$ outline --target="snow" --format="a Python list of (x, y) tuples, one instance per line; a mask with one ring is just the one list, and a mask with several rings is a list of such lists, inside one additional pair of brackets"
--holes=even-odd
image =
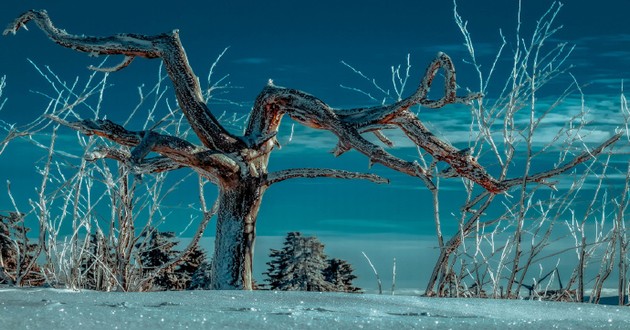
[(450, 299), (362, 294), (256, 291), (194, 291), (135, 293), (108, 293), (88, 291), (77, 292), (66, 290), (44, 289), (7, 289), (0, 290), (0, 329), (183, 329), (187, 328), (276, 329), (359, 329), (420, 329), (424, 328), (481, 329), (553, 329), (591, 329), (595, 328), (630, 329), (630, 308), (626, 307), (516, 300), (512, 301), (484, 299)]

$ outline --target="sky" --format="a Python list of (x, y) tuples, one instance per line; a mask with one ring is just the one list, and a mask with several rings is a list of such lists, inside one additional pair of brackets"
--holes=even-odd
[[(390, 89), (391, 67), (405, 63), (409, 53), (411, 62), (411, 89), (420, 80), (425, 68), (439, 50), (452, 56), (457, 68), (459, 85), (473, 89), (479, 84), (472, 67), (464, 62), (468, 57), (463, 38), (453, 19), (453, 3), (449, 1), (320, 1), (316, 2), (274, 1), (211, 1), (182, 5), (157, 1), (125, 1), (89, 2), (24, 0), (0, 3), (0, 23), (7, 24), (22, 12), (30, 8), (47, 9), (54, 23), (71, 33), (93, 35), (120, 33), (156, 34), (178, 29), (192, 67), (203, 83), (214, 60), (228, 46), (215, 72), (217, 77), (226, 75), (234, 88), (222, 97), (232, 102), (212, 102), (209, 107), (218, 117), (221, 113), (246, 115), (256, 96), (270, 78), (277, 85), (299, 89), (314, 95), (336, 108), (376, 105), (374, 101), (341, 85), (369, 90), (370, 85), (340, 61), (347, 63)], [(297, 180), (276, 185), (267, 192), (258, 218), (259, 256), (267, 253), (267, 245), (278, 244), (287, 232), (298, 231), (321, 237), (330, 255), (351, 260), (364, 279), (372, 276), (360, 253), (363, 249), (373, 256), (382, 272), (388, 272), (394, 257), (399, 259), (400, 276), (406, 276), (408, 287), (422, 286), (419, 274), (431, 271), (431, 257), (436, 254), (430, 195), (418, 180), (376, 166), (372, 171), (393, 180), (390, 185), (330, 180)], [(618, 115), (621, 81), (630, 77), (630, 28), (626, 25), (629, 4), (621, 0), (602, 0), (595, 3), (588, 1), (566, 1), (556, 21), (562, 28), (551, 40), (575, 45), (575, 49), (568, 61), (593, 110), (592, 125), (595, 139), (605, 139), (620, 121)], [(38, 116), (49, 102), (41, 93), (50, 95), (54, 92), (28, 60), (42, 68), (49, 67), (64, 81), (72, 82), (78, 76), (83, 83), (91, 72), (85, 68), (101, 60), (55, 46), (33, 24), (28, 31), (0, 38), (0, 76), (5, 75), (7, 84), (2, 95), (7, 101), (0, 113), (3, 122), (23, 124)], [(285, 125), (279, 135), (283, 149), (274, 153), (270, 162), (270, 169), (316, 166), (368, 171), (366, 158), (353, 152), (336, 159), (329, 153), (336, 141), (331, 135), (297, 127), (290, 143), (290, 125)], [(516, 26), (518, 1), (477, 0), (458, 2), (458, 11), (468, 23), (480, 62), (485, 69), (490, 66), (501, 43), (499, 29), (507, 37), (509, 50)], [(102, 111), (109, 119), (122, 123), (138, 101), (138, 85), (152, 86), (158, 76), (159, 62), (154, 60), (137, 59), (127, 68), (111, 75)], [(0, 183), (11, 179), (13, 192), (19, 204), (27, 208), (29, 198), (34, 198), (39, 181), (33, 163), (44, 154), (26, 142), (14, 142), (0, 157)], [(465, 148), (470, 113), (457, 106), (439, 112), (422, 110), (427, 125), (456, 146)], [(189, 193), (174, 193), (166, 200), (173, 208), (162, 228), (191, 236), (192, 230), (186, 227), (190, 211), (187, 206), (197, 202), (195, 182), (181, 188)], [(526, 36), (552, 1), (524, 1), (522, 8), (522, 30)], [(463, 192), (446, 182), (442, 202), (444, 214), (456, 212), (464, 197)], [(572, 97), (547, 124), (551, 130), (564, 124), (576, 106), (577, 97)], [(61, 147), (76, 152), (75, 135), (70, 129), (61, 128)], [(416, 151), (402, 140), (397, 153), (413, 158)], [(444, 216), (444, 226), (447, 233), (458, 229), (454, 217)], [(0, 210), (12, 209), (7, 194), (0, 192)], [(563, 88), (559, 84), (544, 92), (553, 97)], [(551, 165), (556, 159), (542, 157), (539, 166)], [(137, 130), (141, 122), (131, 122), (128, 128)], [(498, 78), (491, 91), (502, 88)], [(264, 262), (254, 272), (263, 272)], [(263, 244), (262, 236), (273, 238)], [(207, 235), (210, 242), (213, 232), (211, 228)]]

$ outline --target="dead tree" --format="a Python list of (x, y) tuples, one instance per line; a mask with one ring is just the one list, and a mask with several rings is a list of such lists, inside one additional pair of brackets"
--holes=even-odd
[[(124, 55), (123, 61), (115, 67), (95, 70), (117, 71), (127, 66), (137, 57), (161, 58), (173, 84), (179, 106), (202, 145), (196, 145), (181, 138), (150, 131), (131, 131), (111, 121), (98, 119), (69, 122), (57, 118), (53, 119), (87, 135), (98, 135), (121, 145), (133, 148), (129, 158), (122, 159), (105, 151), (102, 156), (132, 164), (137, 173), (151, 173), (189, 167), (219, 187), (216, 240), (212, 270), (212, 284), (215, 289), (252, 289), (252, 263), (257, 215), (264, 193), (272, 185), (292, 178), (316, 178), (321, 177), (368, 180), (386, 184), (388, 180), (376, 175), (331, 169), (297, 168), (268, 173), (267, 167), (271, 153), (278, 144), (276, 137), (282, 117), (286, 114), (297, 122), (308, 127), (330, 131), (340, 139), (333, 152), (336, 157), (353, 148), (368, 157), (371, 165), (377, 163), (419, 179), (431, 190), (436, 189), (430, 170), (413, 161), (409, 161), (393, 156), (378, 145), (367, 140), (362, 134), (373, 133), (387, 146), (393, 143), (382, 134), (383, 130), (400, 129), (411, 141), (431, 155), (435, 163), (444, 161), (450, 169), (444, 171), (451, 177), (460, 177), (473, 181), (491, 195), (504, 192), (511, 187), (529, 182), (542, 182), (594, 156), (602, 149), (618, 140), (621, 135), (616, 135), (590, 153), (580, 155), (571, 162), (552, 170), (521, 178), (496, 180), (468, 153), (457, 149), (431, 133), (410, 109), (417, 105), (430, 108), (440, 108), (452, 103), (467, 103), (482, 97), (478, 92), (456, 97), (455, 69), (451, 60), (446, 54), (439, 53), (429, 66), (418, 88), (412, 95), (393, 104), (373, 107), (344, 110), (334, 109), (316, 97), (300, 91), (276, 86), (270, 81), (257, 98), (242, 136), (238, 136), (227, 131), (209, 110), (203, 99), (198, 80), (190, 67), (177, 30), (169, 33), (152, 36), (132, 34), (121, 34), (105, 37), (95, 37), (70, 34), (54, 26), (45, 11), (28, 11), (16, 19), (3, 33), (14, 34), (31, 20), (54, 42), (64, 47), (94, 55)], [(428, 99), (428, 92), (437, 73), (442, 68), (445, 80), (444, 96), (438, 100)], [(147, 157), (151, 152), (159, 156)]]

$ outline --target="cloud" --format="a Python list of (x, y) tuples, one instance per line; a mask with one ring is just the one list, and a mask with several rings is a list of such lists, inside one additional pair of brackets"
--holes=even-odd
[(622, 50), (616, 50), (614, 51), (606, 51), (599, 53), (599, 56), (606, 57), (610, 57), (628, 59), (626, 58), (630, 57), (630, 51)]
[(580, 37), (573, 40), (579, 44), (584, 44), (588, 45), (592, 42), (598, 42), (604, 44), (608, 44), (618, 46), (622, 42), (630, 42), (630, 34), (626, 33), (621, 33), (617, 34), (603, 35)]
[(255, 57), (246, 57), (248, 58), (243, 58), (237, 59), (232, 61), (232, 63), (238, 64), (255, 65), (264, 64), (269, 62), (269, 60), (265, 58)]

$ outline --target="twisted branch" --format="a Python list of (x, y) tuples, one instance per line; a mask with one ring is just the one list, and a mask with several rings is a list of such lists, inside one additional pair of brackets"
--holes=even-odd
[[(57, 117), (49, 116), (52, 120), (81, 132), (86, 135), (97, 135), (108, 139), (121, 145), (134, 147), (128, 157), (116, 152), (112, 152), (110, 148), (105, 152), (93, 154), (94, 158), (103, 157), (116, 159), (130, 164), (131, 168), (136, 167), (140, 174), (156, 166), (164, 170), (178, 169), (182, 166), (190, 166), (205, 170), (210, 174), (219, 172), (226, 173), (237, 173), (241, 167), (232, 159), (224, 154), (195, 145), (183, 139), (150, 131), (130, 131), (108, 120), (86, 120), (75, 122), (69, 122)], [(144, 159), (151, 152), (155, 152), (171, 160), (170, 162), (164, 159), (158, 158)], [(212, 175), (211, 179), (215, 179), (219, 175)]]
[(232, 152), (243, 147), (245, 143), (224, 129), (209, 110), (204, 102), (198, 80), (192, 71), (176, 30), (169, 34), (162, 34), (154, 36), (148, 36), (133, 34), (121, 34), (105, 37), (81, 36), (69, 34), (53, 25), (46, 11), (40, 11), (30, 10), (20, 16), (6, 28), (3, 34), (14, 34), (32, 20), (53, 41), (61, 46), (94, 55), (125, 55), (125, 60), (116, 67), (104, 70), (109, 71), (119, 70), (130, 64), (134, 57), (161, 58), (174, 85), (176, 95), (180, 106), (192, 128), (203, 145), (211, 149), (223, 152)]
[[(429, 189), (434, 190), (435, 186), (426, 170), (416, 162), (410, 162), (394, 156), (375, 144), (368, 141), (360, 133), (371, 132), (387, 145), (392, 143), (379, 131), (386, 128), (400, 127), (415, 144), (426, 150), (438, 160), (446, 162), (460, 175), (473, 181), (492, 192), (500, 192), (505, 189), (481, 167), (474, 159), (434, 136), (409, 109), (415, 105), (437, 108), (452, 103), (468, 103), (482, 96), (476, 92), (462, 97), (456, 96), (456, 84), (454, 67), (450, 57), (443, 53), (439, 53), (428, 69), (417, 90), (410, 96), (391, 105), (345, 110), (335, 110), (314, 96), (296, 90), (277, 87), (271, 84), (264, 88), (256, 102), (246, 132), (247, 136), (252, 137), (269, 135), (277, 131), (282, 116), (286, 113), (293, 119), (309, 127), (327, 130), (333, 133), (340, 139), (334, 153), (337, 156), (353, 148), (370, 158), (370, 164), (379, 163), (395, 170), (421, 179)], [(441, 67), (445, 73), (444, 96), (438, 100), (429, 100), (427, 96), (437, 72)]]

